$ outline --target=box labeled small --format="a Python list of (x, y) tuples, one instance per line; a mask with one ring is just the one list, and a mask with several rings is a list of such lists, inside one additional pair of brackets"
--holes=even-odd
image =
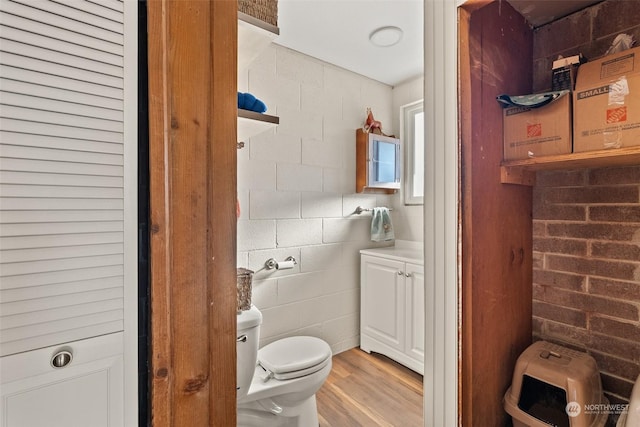
[(572, 146), (571, 97), (568, 91), (563, 91), (557, 98), (543, 106), (532, 108), (520, 106), (508, 107), (503, 110), (504, 160), (517, 160), (538, 157), (571, 153)]
[(640, 48), (633, 48), (581, 65), (578, 72), (574, 97), (574, 152), (580, 152), (619, 148), (640, 145)]

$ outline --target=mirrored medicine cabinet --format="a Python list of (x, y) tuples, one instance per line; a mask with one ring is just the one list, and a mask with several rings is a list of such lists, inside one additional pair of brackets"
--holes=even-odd
[(377, 134), (370, 132), (365, 132), (361, 129), (356, 129), (356, 192), (362, 192), (380, 190), (387, 193), (393, 193), (400, 188), (401, 183), (400, 172), (400, 159), (401, 155), (400, 144), (400, 140), (394, 137)]

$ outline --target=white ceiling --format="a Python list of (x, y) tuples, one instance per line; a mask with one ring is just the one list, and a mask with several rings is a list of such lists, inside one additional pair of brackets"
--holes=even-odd
[[(423, 73), (423, 0), (278, 0), (278, 25), (280, 29), (280, 36), (274, 41), (279, 44), (358, 73), (390, 85), (393, 85)], [(369, 33), (382, 26), (397, 26), (404, 30), (404, 36), (396, 46), (384, 48), (375, 46), (369, 42)]]
[[(393, 86), (423, 73), (423, 2), (428, 0), (278, 0), (278, 23), (280, 35), (275, 42), (279, 44)], [(508, 0), (535, 28), (602, 0)], [(371, 31), (384, 26), (397, 26), (405, 31), (402, 40), (394, 47), (377, 47), (368, 42)]]

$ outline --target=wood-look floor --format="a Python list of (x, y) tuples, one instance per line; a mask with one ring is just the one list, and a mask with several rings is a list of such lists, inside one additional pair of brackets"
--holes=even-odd
[(322, 388), (316, 393), (320, 427), (383, 426), (400, 426), (404, 427), (423, 426), (423, 391), (422, 376), (384, 356), (373, 353), (369, 354), (357, 348), (333, 356), (333, 365), (331, 373)]

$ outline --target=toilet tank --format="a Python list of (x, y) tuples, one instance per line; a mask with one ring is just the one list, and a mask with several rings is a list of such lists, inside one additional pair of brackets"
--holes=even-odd
[(257, 355), (259, 342), (260, 326), (262, 319), (262, 314), (254, 305), (248, 310), (239, 312), (237, 316), (237, 395), (238, 398), (245, 396), (248, 392), (252, 379), (257, 360)]

